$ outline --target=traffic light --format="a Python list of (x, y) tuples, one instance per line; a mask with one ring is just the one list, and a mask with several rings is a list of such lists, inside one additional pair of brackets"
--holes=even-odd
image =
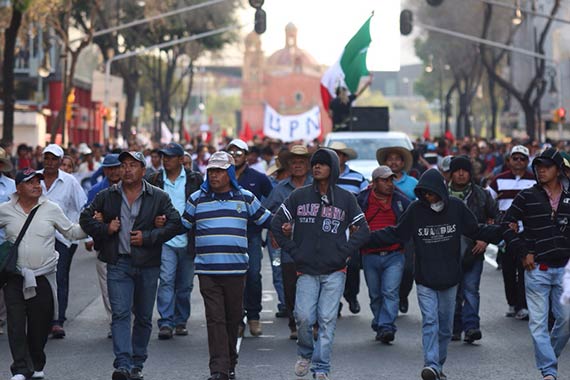
[(264, 4), (264, 0), (249, 0), (250, 6), (256, 9), (254, 20), (255, 22), (254, 27), (254, 31), (258, 34), (263, 34), (266, 30), (266, 12), (261, 8)]
[(428, 4), (429, 5), (435, 7), (440, 6), (443, 2), (445, 0), (426, 0)]
[(566, 111), (564, 107), (561, 107), (557, 109), (557, 113), (559, 121), (563, 123), (565, 122), (566, 115)]
[(413, 28), (413, 15), (412, 11), (408, 10), (403, 10), (400, 15), (400, 33), (405, 36), (409, 35), (412, 32)]
[(65, 118), (66, 122), (71, 120), (73, 115), (72, 112), (72, 108), (73, 104), (75, 101), (75, 93), (74, 89), (72, 89), (67, 97), (66, 102)]

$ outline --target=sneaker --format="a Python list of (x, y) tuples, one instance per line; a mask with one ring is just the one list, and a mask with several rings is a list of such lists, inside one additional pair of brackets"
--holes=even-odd
[(175, 335), (180, 336), (186, 336), (188, 335), (188, 331), (185, 325), (179, 325), (175, 327)]
[(133, 380), (143, 380), (144, 378), (144, 376), (141, 368), (135, 367), (133, 367), (130, 372), (130, 379)]
[(361, 307), (357, 299), (356, 299), (349, 301), (349, 310), (350, 310), (352, 314), (356, 314), (360, 313), (361, 309)]
[(251, 335), (256, 337), (262, 335), (262, 333), (261, 324), (259, 320), (248, 320), (248, 325), (250, 332)]
[(158, 339), (161, 340), (167, 340), (172, 338), (173, 336), (173, 330), (171, 327), (167, 326), (163, 326), (159, 328)]
[(230, 368), (229, 372), (228, 377), (230, 380), (234, 380), (236, 379), (236, 375), (235, 368)]
[(44, 371), (34, 371), (33, 376), (32, 374), (32, 379), (44, 379), (45, 376)]
[(519, 310), (514, 317), (518, 320), (528, 320), (529, 318), (529, 313), (527, 309), (523, 308)]
[(438, 374), (436, 370), (430, 367), (424, 367), (421, 373), (421, 376), (422, 380), (438, 380), (439, 378)]
[(399, 309), (400, 313), (405, 314), (408, 312), (409, 306), (408, 299), (406, 298), (401, 298), (399, 304)]
[(470, 329), (465, 332), (464, 341), (465, 342), (469, 343), (473, 343), (473, 342), (481, 339), (482, 338), (482, 334), (480, 330), (478, 329)]
[(456, 333), (453, 333), (451, 337), (451, 341), (460, 341), (462, 336), (462, 333), (460, 332)]
[(17, 374), (13, 376), (12, 375), (11, 380), (26, 380), (26, 377), (24, 375), (20, 374)]
[(51, 329), (51, 338), (54, 339), (63, 339), (66, 335), (65, 331), (62, 326), (58, 325), (53, 325)]
[(295, 375), (301, 377), (302, 377), (308, 374), (311, 361), (309, 358), (304, 358), (300, 356), (297, 359), (295, 366)]
[(508, 310), (505, 314), (505, 316), (510, 318), (515, 317), (516, 313), (517, 313), (514, 306), (510, 306), (509, 305)]
[(281, 309), (275, 313), (275, 317), (278, 318), (287, 318), (289, 317), (289, 313), (285, 309)]
[(316, 372), (314, 375), (314, 379), (317, 380), (329, 380), (328, 374), (326, 373), (320, 372)]
[(379, 331), (376, 336), (376, 340), (381, 342), (385, 344), (388, 344), (395, 340), (395, 334), (393, 331), (385, 330), (383, 331)]
[(119, 369), (114, 370), (112, 376), (112, 380), (129, 380), (130, 378), (130, 373), (127, 369), (123, 368), (119, 368)]

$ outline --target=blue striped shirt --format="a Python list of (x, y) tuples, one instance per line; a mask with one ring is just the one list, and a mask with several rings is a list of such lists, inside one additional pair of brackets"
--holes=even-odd
[(260, 226), (270, 224), (271, 214), (249, 190), (241, 189), (219, 194), (205, 191), (201, 189), (191, 194), (187, 201), (183, 218), (183, 222), (187, 228), (194, 228), (195, 236), (195, 273), (209, 275), (242, 275), (246, 273), (249, 259), (247, 251), (248, 247), (247, 228), (248, 221)]
[(338, 179), (336, 184), (340, 187), (356, 195), (367, 188), (369, 184), (362, 174), (349, 168), (348, 165), (345, 165), (345, 169), (340, 175)]

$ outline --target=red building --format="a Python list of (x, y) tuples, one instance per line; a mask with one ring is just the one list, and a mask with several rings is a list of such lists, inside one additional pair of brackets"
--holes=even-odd
[(321, 110), (321, 127), (324, 134), (331, 130), (332, 124), (321, 102), (320, 89), (320, 79), (325, 69), (307, 52), (297, 46), (297, 27), (290, 22), (285, 29), (285, 47), (275, 52), (266, 59), (261, 46), (261, 39), (254, 31), (246, 37), (245, 44), (246, 50), (244, 56), (242, 88), (242, 110), (241, 121), (242, 127), (248, 124), (254, 133), (263, 130), (264, 104), (267, 103), (281, 114), (286, 115), (300, 114), (309, 110), (317, 104)]

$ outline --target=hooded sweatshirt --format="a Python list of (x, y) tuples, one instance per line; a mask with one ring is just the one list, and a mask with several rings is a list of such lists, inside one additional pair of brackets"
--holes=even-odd
[[(292, 192), (278, 210), (271, 223), (271, 230), (280, 247), (289, 252), (296, 264), (297, 271), (304, 274), (313, 275), (329, 274), (345, 268), (348, 256), (358, 250), (368, 239), (369, 231), (367, 223), (354, 195), (336, 185), (339, 175), (339, 162), (337, 154), (332, 150), (323, 148), (316, 152), (312, 161), (312, 165), (316, 157), (324, 158), (324, 162), (330, 163), (329, 187), (325, 198), (320, 194), (317, 181), (312, 184), (299, 188)], [(282, 231), (282, 223), (292, 223), (294, 228), (292, 238), (286, 237)], [(359, 229), (349, 234), (349, 226), (355, 226)]]
[[(460, 199), (449, 195), (443, 177), (436, 169), (430, 169), (421, 176), (415, 191), (418, 199), (411, 204), (401, 218), (397, 226), (371, 232), (371, 246), (384, 246), (399, 242), (404, 244), (409, 238), (413, 239), (415, 248), (415, 279), (418, 284), (437, 290), (443, 290), (457, 285), (461, 278), (461, 234), (474, 240), (495, 241), (499, 240), (501, 235), (499, 227), (493, 226), (485, 226), (480, 230), (476, 217)], [(422, 193), (426, 191), (437, 194), (443, 202), (442, 210), (435, 211), (425, 199)]]

